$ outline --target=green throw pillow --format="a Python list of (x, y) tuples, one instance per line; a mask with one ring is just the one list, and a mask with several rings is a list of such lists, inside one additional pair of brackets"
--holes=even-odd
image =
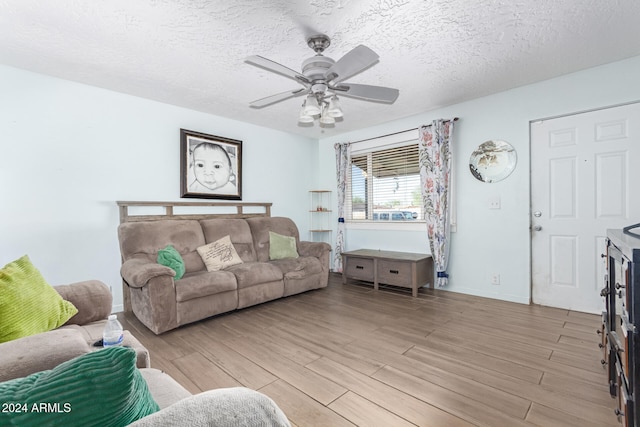
[(288, 258), (298, 258), (298, 256), (295, 237), (290, 236), (286, 236), (270, 231), (269, 233), (270, 241), (269, 256), (270, 260), (274, 260)]
[(125, 426), (160, 409), (153, 399), (143, 378), (136, 366), (136, 351), (125, 347), (110, 347), (79, 356), (61, 364), (51, 370), (35, 373), (26, 377), (0, 383), (0, 401), (8, 404), (7, 410), (0, 411), (0, 426), (33, 426)]
[(4, 266), (0, 271), (0, 343), (35, 334), (52, 330), (61, 326), (77, 313), (77, 308), (70, 302), (63, 299), (51, 285), (46, 282), (39, 271), (31, 262), (30, 258), (26, 255)]
[(157, 261), (160, 264), (172, 268), (176, 273), (174, 277), (175, 280), (178, 280), (182, 278), (185, 272), (185, 265), (183, 260), (179, 252), (173, 247), (173, 246), (169, 245), (162, 249), (158, 252)]

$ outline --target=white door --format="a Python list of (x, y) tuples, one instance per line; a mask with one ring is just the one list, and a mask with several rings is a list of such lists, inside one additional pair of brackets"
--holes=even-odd
[(640, 103), (626, 105), (531, 123), (531, 195), (532, 301), (537, 304), (599, 314), (604, 308), (604, 301), (599, 292), (603, 287), (605, 238), (607, 228), (619, 228), (640, 222)]

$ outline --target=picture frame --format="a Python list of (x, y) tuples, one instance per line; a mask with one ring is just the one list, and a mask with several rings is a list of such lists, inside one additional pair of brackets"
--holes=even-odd
[(203, 133), (184, 129), (180, 129), (180, 148), (181, 198), (196, 198), (242, 200), (242, 141)]

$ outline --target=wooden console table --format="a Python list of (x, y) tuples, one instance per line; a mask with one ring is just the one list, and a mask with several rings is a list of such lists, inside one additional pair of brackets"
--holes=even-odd
[(347, 284), (347, 279), (352, 279), (373, 282), (375, 290), (378, 290), (380, 283), (412, 289), (412, 296), (417, 297), (418, 288), (428, 284), (433, 284), (433, 264), (431, 256), (427, 254), (361, 249), (342, 253), (343, 265), (343, 284)]

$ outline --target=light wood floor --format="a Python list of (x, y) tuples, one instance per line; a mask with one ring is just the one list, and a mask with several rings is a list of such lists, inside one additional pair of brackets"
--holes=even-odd
[(333, 274), (328, 287), (219, 316), (156, 336), (138, 322), (132, 314), (120, 314), (121, 322), (150, 350), (152, 367), (164, 370), (193, 393), (220, 387), (243, 386), (261, 391), (275, 400), (295, 426), (470, 426), (616, 426), (615, 403), (608, 393), (606, 374), (600, 363), (602, 356), (598, 346), (599, 316), (537, 306), (530, 306), (423, 288), (417, 298), (412, 298), (409, 291), (388, 289), (377, 292), (362, 284), (341, 285), (341, 276)]

